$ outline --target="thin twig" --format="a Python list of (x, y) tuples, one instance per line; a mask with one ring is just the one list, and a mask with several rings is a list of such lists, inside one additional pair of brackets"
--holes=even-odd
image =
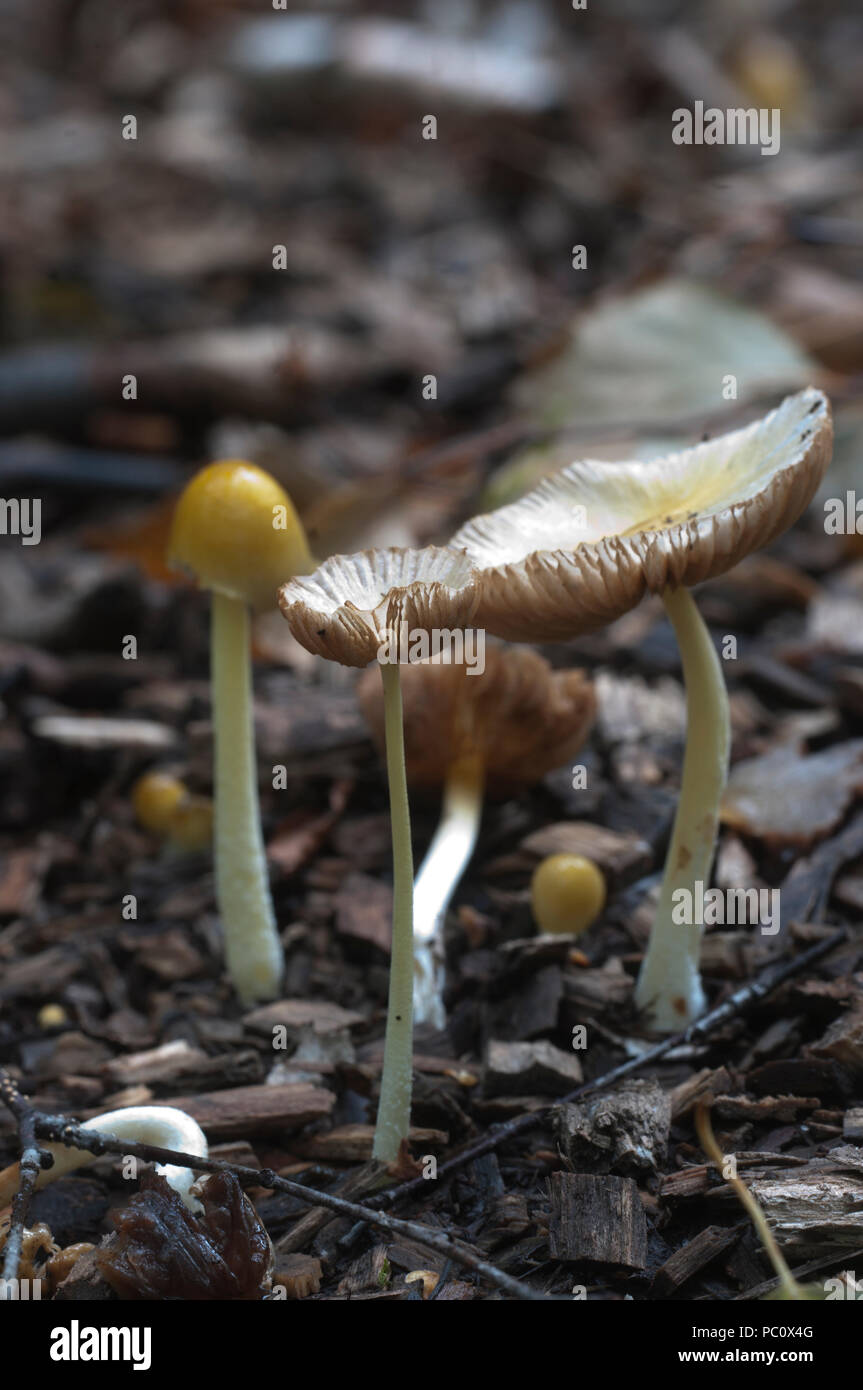
[(448, 1257), (443, 1267), (434, 1288), (429, 1296), (428, 1301), (439, 1299), (449, 1279), (452, 1263)]
[(35, 1184), (43, 1165), (43, 1154), (36, 1141), (36, 1113), (20, 1092), (14, 1078), (0, 1069), (0, 1099), (17, 1120), (21, 1156), (19, 1161), (20, 1175), (19, 1183), (12, 1207), (10, 1225), (4, 1250), (3, 1281), (15, 1280), (18, 1276), (24, 1229)]
[(230, 1172), (245, 1185), (264, 1187), (283, 1192), (311, 1205), (328, 1207), (336, 1214), (377, 1227), (388, 1234), (410, 1239), (471, 1270), (513, 1298), (529, 1301), (547, 1301), (546, 1296), (534, 1291), (484, 1259), (452, 1235), (435, 1231), (417, 1222), (396, 1218), (361, 1205), (283, 1178), (269, 1169), (258, 1169), (192, 1155), (129, 1139), (120, 1140), (91, 1129), (85, 1129), (61, 1116), (50, 1116), (34, 1111), (35, 1131), (42, 1137), (93, 1153), (116, 1153), (211, 1173)]
[[(792, 1270), (791, 1273), (795, 1280), (805, 1283), (814, 1275), (838, 1267), (848, 1270), (855, 1268), (857, 1263), (863, 1256), (863, 1248), (849, 1250), (845, 1249), (812, 1260)], [(761, 1299), (764, 1295), (776, 1289), (780, 1282), (778, 1278), (774, 1277), (735, 1296), (732, 1301), (753, 1301)]]

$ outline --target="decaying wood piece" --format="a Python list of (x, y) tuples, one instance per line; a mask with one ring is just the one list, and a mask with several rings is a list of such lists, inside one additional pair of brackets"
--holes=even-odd
[(263, 1066), (260, 1056), (254, 1049), (246, 1048), (211, 1057), (201, 1049), (192, 1047), (183, 1040), (176, 1040), (148, 1050), (119, 1056), (108, 1061), (100, 1069), (107, 1080), (122, 1087), (144, 1083), (159, 1088), (181, 1081), (186, 1087), (202, 1090), (253, 1085), (263, 1079)]
[(303, 1083), (278, 1086), (253, 1086), (213, 1093), (178, 1097), (156, 1102), (183, 1110), (197, 1121), (209, 1137), (222, 1139), (241, 1138), (268, 1129), (299, 1129), (308, 1123), (328, 1116), (336, 1099), (332, 1092)]
[(708, 1094), (716, 1096), (726, 1093), (732, 1086), (732, 1077), (724, 1066), (716, 1069), (704, 1068), (690, 1076), (673, 1089), (670, 1094), (672, 1119), (676, 1121), (691, 1113), (700, 1100)]
[(545, 1040), (534, 1042), (493, 1041), (488, 1044), (484, 1074), (484, 1091), (486, 1096), (503, 1095), (564, 1094), (581, 1083), (583, 1076), (580, 1061), (574, 1053), (567, 1053)]
[(84, 956), (72, 943), (49, 947), (37, 953), (4, 963), (0, 991), (0, 999), (13, 999), (19, 997), (43, 997), (59, 992), (84, 965)]
[(339, 1294), (350, 1296), (370, 1291), (375, 1291), (387, 1288), (392, 1274), (386, 1246), (382, 1244), (375, 1244), (350, 1264), (345, 1274), (340, 1281), (337, 1290)]
[[(711, 1195), (719, 1194), (733, 1198), (733, 1189), (724, 1185), (717, 1188), (712, 1168), (705, 1164), (698, 1164), (683, 1168), (662, 1178), (659, 1190), (660, 1198), (664, 1201), (682, 1200), (702, 1195), (711, 1190)], [(777, 1176), (783, 1176), (787, 1168), (807, 1167), (807, 1160), (798, 1156), (765, 1152), (736, 1152), (738, 1172), (743, 1176), (752, 1168), (763, 1169), (767, 1167)]]
[(817, 1097), (783, 1096), (769, 1096), (756, 1099), (740, 1095), (721, 1095), (716, 1098), (714, 1113), (719, 1120), (729, 1122), (749, 1121), (762, 1123), (768, 1121), (792, 1124), (801, 1113), (818, 1111), (819, 1101)]
[(590, 1261), (642, 1270), (647, 1264), (647, 1223), (636, 1184), (631, 1178), (557, 1172), (550, 1177), (551, 1215), (549, 1234), (550, 1253), (553, 1259), (575, 1262)]
[(823, 1036), (807, 1050), (813, 1057), (833, 1060), (857, 1078), (863, 1077), (863, 1002), (858, 998), (852, 1008), (840, 1015), (828, 1028)]
[(829, 1159), (815, 1159), (804, 1167), (782, 1175), (747, 1179), (750, 1189), (763, 1208), (780, 1246), (796, 1256), (826, 1254), (841, 1246), (855, 1247), (860, 1243), (863, 1202), (863, 1171), (837, 1171)]
[(746, 1226), (742, 1224), (730, 1227), (712, 1226), (708, 1227), (679, 1249), (656, 1271), (651, 1291), (660, 1297), (669, 1297), (716, 1258), (730, 1249), (737, 1241)]
[(635, 1172), (659, 1169), (665, 1158), (671, 1122), (671, 1097), (655, 1080), (638, 1080), (623, 1084), (617, 1091), (559, 1107), (555, 1110), (556, 1136), (565, 1156), (577, 1168), (587, 1167), (596, 1172)]
[(108, 1082), (119, 1086), (172, 1080), (208, 1062), (208, 1054), (199, 1048), (193, 1047), (184, 1039), (176, 1039), (149, 1049), (124, 1054), (106, 1061), (102, 1068), (102, 1074)]
[(348, 1029), (365, 1023), (364, 1015), (346, 1010), (327, 1000), (282, 999), (259, 1007), (246, 1014), (244, 1018), (245, 1026), (256, 1033), (271, 1034), (274, 1027), (284, 1027), (290, 1032), (298, 1033), (302, 1029), (311, 1027), (315, 1033), (321, 1034)]
[[(375, 1126), (357, 1123), (337, 1127), (325, 1133), (308, 1137), (294, 1145), (294, 1149), (303, 1156), (327, 1163), (336, 1162), (366, 1162), (371, 1159)], [(431, 1152), (436, 1153), (445, 1147), (449, 1139), (448, 1133), (434, 1129), (411, 1127), (409, 1134), (409, 1144), (417, 1151), (423, 1153)]]
[(703, 1195), (710, 1187), (709, 1171), (706, 1163), (687, 1167), (667, 1175), (661, 1181), (659, 1191), (660, 1198), (664, 1201), (679, 1201)]
[(559, 966), (551, 964), (537, 970), (529, 977), (516, 997), (501, 1001), (492, 1009), (490, 1031), (505, 1035), (515, 1043), (539, 1037), (556, 1030), (560, 1005), (563, 994), (563, 976)]
[(40, 848), (20, 848), (7, 852), (0, 868), (0, 918), (13, 917), (31, 912), (38, 899), (45, 856), (44, 850)]
[(630, 999), (632, 991), (632, 979), (625, 969), (619, 956), (613, 956), (601, 967), (584, 969), (565, 975), (563, 983), (564, 996), (568, 1004), (583, 1012), (610, 1009), (623, 1005)]

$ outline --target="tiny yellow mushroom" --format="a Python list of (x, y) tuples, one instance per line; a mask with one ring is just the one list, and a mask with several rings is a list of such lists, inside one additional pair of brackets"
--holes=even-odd
[(137, 822), (144, 829), (167, 840), (175, 850), (190, 853), (206, 850), (213, 844), (213, 803), (208, 797), (192, 794), (181, 780), (165, 772), (147, 772), (137, 780), (132, 790), (132, 803)]
[(600, 914), (606, 899), (606, 886), (603, 874), (594, 862), (582, 856), (568, 853), (558, 853), (545, 858), (535, 869), (531, 884), (531, 902), (534, 919), (540, 932), (551, 934), (579, 934), (591, 926)]
[(40, 1028), (48, 1029), (60, 1027), (68, 1022), (68, 1015), (64, 1007), (57, 1003), (47, 1003), (40, 1008), (37, 1015), (37, 1022)]
[(132, 803), (136, 821), (144, 829), (158, 835), (169, 834), (172, 818), (178, 806), (187, 797), (187, 788), (181, 780), (167, 773), (149, 772), (142, 775), (136, 782), (132, 790)]
[(226, 460), (205, 467), (191, 479), (177, 502), (169, 547), (169, 562), (193, 574), (201, 587), (211, 592), (211, 684), (214, 734), (215, 868), (216, 895), (221, 915), (228, 972), (241, 1001), (246, 1005), (278, 995), (283, 969), (283, 957), (271, 900), (259, 808), (253, 722), (249, 613), (275, 607), (279, 586), (292, 576), (313, 568), (304, 531), (288, 495), (273, 476), (243, 460)]

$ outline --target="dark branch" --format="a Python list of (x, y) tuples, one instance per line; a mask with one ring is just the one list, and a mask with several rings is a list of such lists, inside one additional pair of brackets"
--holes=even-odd
[(336, 1214), (369, 1224), (392, 1235), (408, 1238), (471, 1270), (502, 1291), (519, 1300), (546, 1301), (545, 1296), (529, 1288), (484, 1259), (472, 1249), (451, 1235), (433, 1230), (417, 1222), (395, 1218), (370, 1208), (283, 1178), (271, 1170), (254, 1168), (196, 1156), (129, 1139), (120, 1140), (91, 1129), (84, 1129), (60, 1116), (48, 1116), (35, 1111), (35, 1131), (42, 1137), (93, 1153), (115, 1153), (211, 1173), (232, 1172), (243, 1185), (264, 1187), (283, 1192), (313, 1206), (330, 1208)]
[(39, 1149), (36, 1140), (36, 1113), (20, 1092), (14, 1078), (0, 1068), (0, 1099), (17, 1119), (20, 1148), (20, 1179), (12, 1208), (10, 1225), (5, 1245), (2, 1277), (4, 1282), (18, 1278), (24, 1229), (35, 1184), (41, 1170), (51, 1159), (50, 1155)]

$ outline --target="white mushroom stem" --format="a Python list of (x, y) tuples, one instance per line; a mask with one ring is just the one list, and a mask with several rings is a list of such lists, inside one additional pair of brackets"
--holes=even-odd
[[(147, 1106), (121, 1109), (97, 1116), (83, 1123), (80, 1127), (121, 1141), (132, 1140), (204, 1158), (208, 1156), (207, 1138), (193, 1118), (183, 1111), (171, 1107)], [(37, 1190), (79, 1168), (94, 1164), (100, 1156), (87, 1151), (52, 1142), (39, 1144), (54, 1155), (54, 1166), (41, 1172), (36, 1182)], [(190, 1191), (197, 1176), (190, 1168), (160, 1164), (155, 1167), (189, 1208), (197, 1212), (202, 1208)], [(17, 1190), (20, 1177), (20, 1166), (16, 1163), (0, 1172), (0, 1207), (7, 1205)]]
[(708, 887), (716, 843), (720, 799), (727, 779), (730, 739), (729, 705), (719, 658), (688, 588), (663, 593), (663, 601), (675, 631), (682, 660), (687, 702), (687, 734), (680, 795), (657, 908), (646, 953), (636, 985), (635, 1000), (656, 1031), (672, 1032), (686, 1026), (707, 1007), (699, 973), (699, 961), (702, 924), (674, 922), (673, 912), (688, 900), (675, 895), (685, 890), (692, 905), (696, 900), (696, 882)]
[(402, 701), (399, 665), (380, 663), (384, 695), (386, 753), (392, 833), (394, 894), (389, 996), (380, 1097), (373, 1146), (373, 1157), (388, 1163), (397, 1161), (401, 1144), (409, 1135), (412, 1086), (413, 1047), (413, 863), (404, 746)]
[(413, 999), (415, 1021), (444, 1028), (446, 1019), (442, 995), (444, 979), (443, 931), (445, 916), (454, 892), (474, 851), (481, 819), (484, 782), (484, 765), (481, 757), (469, 755), (456, 761), (449, 767), (444, 785), (441, 818), (415, 880), (413, 909), (414, 973)]
[(278, 995), (283, 971), (283, 954), (276, 927), (270, 892), (259, 810), (252, 705), (249, 616), (246, 604), (214, 591), (212, 597), (211, 653), (213, 722), (215, 749), (215, 861), (216, 895), (223, 928), (227, 969), (242, 1004), (249, 1004)]

